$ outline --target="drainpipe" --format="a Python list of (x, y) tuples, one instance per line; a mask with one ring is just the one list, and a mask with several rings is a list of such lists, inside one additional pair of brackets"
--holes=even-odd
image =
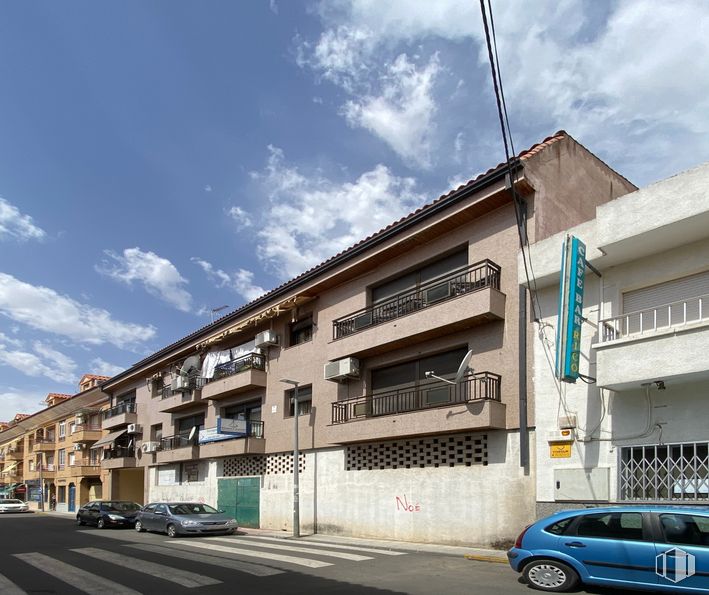
[(519, 415), (520, 459), (520, 467), (527, 469), (529, 465), (529, 432), (527, 422), (527, 312), (527, 293), (526, 289), (523, 285), (519, 285), (519, 358), (518, 362), (519, 370)]

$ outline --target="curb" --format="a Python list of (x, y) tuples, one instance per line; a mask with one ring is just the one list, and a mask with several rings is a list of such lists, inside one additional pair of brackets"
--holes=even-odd
[(465, 554), (464, 558), (468, 560), (484, 562), (503, 564), (507, 564), (507, 560), (494, 556), (479, 555), (469, 554)]

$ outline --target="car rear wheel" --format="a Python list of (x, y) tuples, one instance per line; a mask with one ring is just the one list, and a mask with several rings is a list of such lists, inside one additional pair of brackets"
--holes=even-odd
[(174, 524), (169, 524), (166, 529), (166, 534), (167, 532), (168, 537), (173, 538), (177, 537), (178, 535), (176, 527)]
[(97, 522), (97, 528), (100, 529), (104, 529), (105, 527), (105, 522), (103, 518), (99, 518)]
[(85, 525), (85, 523), (81, 518), (81, 517), (77, 515), (76, 520), (77, 525), (81, 526)]
[(145, 530), (143, 527), (142, 522), (139, 520), (137, 520), (135, 524), (135, 530), (140, 533), (140, 532), (144, 532)]
[(532, 562), (525, 566), (523, 572), (523, 576), (530, 586), (536, 589), (551, 592), (564, 592), (574, 587), (579, 581), (578, 574), (568, 565), (558, 561), (549, 559), (540, 559)]

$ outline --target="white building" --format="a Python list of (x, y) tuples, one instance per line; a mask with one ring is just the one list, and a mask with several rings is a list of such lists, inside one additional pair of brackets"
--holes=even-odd
[[(709, 237), (709, 163), (596, 207), (596, 218), (567, 231), (587, 245), (586, 260), (601, 273), (600, 278), (587, 267), (584, 297), (580, 371), (586, 378), (573, 384), (556, 381), (554, 372), (561, 255), (564, 232), (532, 245), (530, 252), (537, 287), (538, 307), (533, 346), (537, 473), (537, 515), (590, 503), (635, 502), (709, 503)], [(521, 283), (526, 284), (523, 267), (519, 266)]]

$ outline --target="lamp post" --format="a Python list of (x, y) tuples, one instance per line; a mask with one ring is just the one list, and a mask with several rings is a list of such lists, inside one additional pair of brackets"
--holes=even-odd
[(293, 537), (300, 538), (299, 507), (299, 466), (298, 417), (299, 413), (298, 408), (298, 398), (299, 382), (282, 378), (281, 382), (294, 386), (293, 392), (294, 416), (294, 434), (293, 463), (294, 467), (293, 472)]

